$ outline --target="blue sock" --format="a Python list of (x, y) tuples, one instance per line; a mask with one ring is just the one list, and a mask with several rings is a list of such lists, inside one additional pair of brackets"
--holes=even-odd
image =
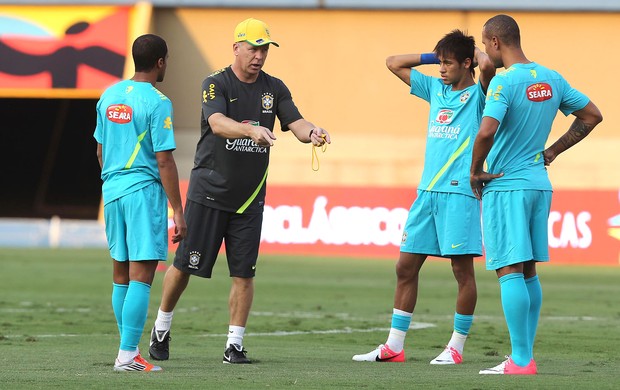
[(119, 284), (113, 283), (112, 298), (112, 306), (113, 310), (116, 320), (120, 335), (122, 335), (122, 313), (125, 297), (128, 289), (128, 285), (124, 284)]
[(538, 275), (525, 280), (526, 285), (530, 300), (528, 331), (529, 342), (532, 350), (531, 353), (533, 358), (533, 348), (542, 304), (542, 290)]
[(397, 330), (405, 332), (409, 329), (410, 323), (412, 319), (412, 315), (408, 313), (410, 315), (406, 315), (394, 313), (392, 316), (391, 328), (397, 329)]
[(391, 326), (389, 334), (386, 343), (391, 350), (395, 352), (399, 352), (403, 350), (404, 346), (404, 341), (412, 319), (412, 313), (407, 312), (394, 308), (393, 311)]
[(510, 273), (499, 278), (502, 305), (510, 336), (512, 350), (511, 357), (515, 364), (524, 367), (528, 365), (532, 357), (528, 334), (528, 321), (530, 306), (530, 301), (529, 296), (522, 273)]
[(148, 284), (136, 281), (130, 281), (125, 300), (122, 313), (122, 330), (120, 346), (120, 350), (131, 351), (136, 351), (145, 326), (147, 315), (151, 288)]
[(468, 335), (470, 329), (473, 321), (474, 315), (466, 315), (455, 313), (454, 318), (454, 331), (464, 335)]

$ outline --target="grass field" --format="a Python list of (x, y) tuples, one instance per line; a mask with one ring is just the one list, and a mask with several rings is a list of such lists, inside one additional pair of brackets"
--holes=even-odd
[[(422, 270), (419, 299), (413, 323), (422, 327), (409, 331), (406, 344), (407, 362), (403, 364), (353, 363), (351, 355), (367, 352), (386, 340), (390, 319), (395, 279), (394, 261), (288, 257), (262, 257), (259, 263), (255, 299), (244, 343), (254, 364), (241, 367), (221, 364), (228, 319), (227, 306), (229, 283), (225, 260), (219, 260), (213, 280), (192, 279), (176, 310), (172, 333), (171, 360), (162, 363), (163, 373), (117, 373), (111, 370), (118, 346), (118, 335), (110, 304), (111, 260), (105, 250), (32, 250), (0, 249), (0, 389), (96, 388), (143, 389), (239, 388), (254, 389), (301, 388), (376, 389), (387, 388), (460, 389), (563, 388), (620, 389), (620, 268), (539, 266), (545, 295), (536, 347), (539, 375), (532, 377), (479, 376), (478, 370), (499, 364), (510, 351), (506, 327), (502, 314), (496, 277), (479, 263), (477, 270), (479, 297), (475, 321), (465, 349), (464, 362), (461, 366), (431, 366), (427, 363), (438, 354), (451, 335), (456, 286), (447, 261), (429, 261)], [(163, 273), (158, 272), (153, 286), (149, 316), (140, 347), (147, 355), (148, 337), (160, 298)]]

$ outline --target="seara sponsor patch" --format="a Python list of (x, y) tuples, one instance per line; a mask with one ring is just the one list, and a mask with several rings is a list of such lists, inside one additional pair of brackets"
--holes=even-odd
[(438, 113), (436, 118), (435, 121), (440, 124), (450, 124), (452, 120), (454, 113), (452, 110), (448, 109), (441, 109)]
[(553, 94), (552, 89), (550, 85), (546, 83), (538, 83), (531, 85), (527, 88), (526, 92), (527, 94), (527, 98), (531, 101), (537, 102), (541, 102), (552, 98)]
[(125, 124), (131, 122), (133, 114), (133, 110), (130, 106), (122, 104), (116, 104), (110, 105), (107, 109), (107, 119), (115, 123), (121, 124)]

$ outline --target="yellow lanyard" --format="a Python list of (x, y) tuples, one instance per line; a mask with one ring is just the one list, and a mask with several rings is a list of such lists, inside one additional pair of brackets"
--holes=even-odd
[[(313, 143), (312, 148), (312, 159), (311, 164), (313, 172), (314, 171), (318, 171), (320, 167), (318, 155), (316, 150), (317, 148)], [(326, 151), (327, 147), (327, 143), (323, 143), (323, 144), (320, 148), (323, 153)], [(321, 134), (321, 138), (325, 139), (326, 135), (325, 134)], [(315, 167), (315, 159), (316, 161), (316, 170)]]

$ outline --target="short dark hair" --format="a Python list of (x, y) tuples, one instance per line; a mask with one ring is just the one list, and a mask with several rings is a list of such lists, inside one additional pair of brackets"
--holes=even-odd
[(165, 59), (168, 52), (167, 46), (164, 39), (154, 34), (147, 34), (137, 37), (132, 46), (132, 54), (135, 66), (135, 72), (147, 72), (153, 69), (156, 65), (159, 59), (161, 58)]
[[(475, 38), (458, 29), (454, 29), (443, 37), (435, 46), (434, 51), (438, 57), (448, 57), (453, 56), (460, 65), (468, 58), (470, 58), (473, 64), (474, 60), (475, 46)], [(470, 70), (474, 71), (473, 65)]]
[(511, 16), (500, 14), (489, 19), (485, 24), (483, 28), (487, 36), (497, 36), (501, 42), (509, 46), (520, 48), (520, 30), (518, 24)]

